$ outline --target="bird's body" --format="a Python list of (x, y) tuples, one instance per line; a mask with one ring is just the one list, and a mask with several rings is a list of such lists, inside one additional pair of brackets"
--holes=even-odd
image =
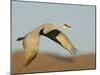
[(76, 54), (76, 49), (65, 34), (57, 29), (53, 24), (47, 23), (45, 24), (44, 24), (37, 28), (25, 35), (25, 37), (18, 38), (18, 40), (22, 40), (23, 38), (23, 42), (24, 54), (24, 65), (28, 65), (36, 56), (39, 49), (39, 47), (40, 35), (42, 35), (47, 37), (54, 41), (60, 45), (67, 50), (72, 54)]

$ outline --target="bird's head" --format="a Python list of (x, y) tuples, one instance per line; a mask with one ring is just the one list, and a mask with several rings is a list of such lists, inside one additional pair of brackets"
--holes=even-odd
[(72, 27), (67, 24), (64, 24), (63, 28), (65, 29), (70, 28)]
[(62, 24), (64, 25), (59, 25), (54, 28), (58, 29), (66, 29), (73, 28), (71, 26), (67, 24)]

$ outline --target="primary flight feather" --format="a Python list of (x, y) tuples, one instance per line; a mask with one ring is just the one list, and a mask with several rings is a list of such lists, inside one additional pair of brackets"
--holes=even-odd
[(77, 51), (77, 50), (73, 45), (69, 39), (64, 33), (57, 29), (62, 27), (65, 28), (70, 28), (72, 27), (66, 24), (64, 24), (64, 25), (59, 27), (58, 25), (58, 27), (50, 23), (45, 23), (47, 24), (44, 24), (35, 29), (27, 34), (23, 37), (20, 37), (16, 40), (18, 41), (23, 40), (24, 55), (24, 65), (27, 66), (36, 56), (39, 49), (39, 47), (40, 35), (41, 35), (45, 36), (49, 38), (57, 43), (70, 52), (70, 53), (75, 55)]

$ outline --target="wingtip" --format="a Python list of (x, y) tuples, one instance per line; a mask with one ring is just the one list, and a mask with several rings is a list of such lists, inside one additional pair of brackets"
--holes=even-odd
[(78, 51), (77, 48), (72, 48), (74, 49), (69, 50), (70, 54), (74, 56), (78, 55)]
[(24, 37), (19, 37), (19, 39), (18, 37), (16, 41), (20, 41), (24, 39)]
[(23, 65), (26, 66), (28, 66), (32, 61), (33, 60), (36, 58), (37, 54), (37, 52), (34, 54), (35, 53), (31, 54), (33, 53), (27, 54), (25, 54), (24, 57), (24, 61)]

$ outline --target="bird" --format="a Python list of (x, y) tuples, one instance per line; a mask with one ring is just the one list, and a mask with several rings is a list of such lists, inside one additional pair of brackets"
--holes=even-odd
[(55, 25), (51, 23), (46, 23), (44, 24), (43, 24), (33, 30), (25, 35), (24, 37), (20, 37), (16, 40), (19, 41), (23, 40), (22, 44), (23, 42), (24, 54), (24, 66), (25, 66), (29, 65), (32, 61), (33, 60), (36, 58), (39, 48), (40, 37), (41, 35), (46, 37), (52, 40), (57, 43), (62, 47), (70, 52), (71, 55), (76, 55), (77, 54), (77, 50), (73, 44), (72, 43), (67, 36), (68, 35), (64, 35), (66, 34), (64, 33), (60, 30), (58, 29), (61, 28), (67, 29), (72, 27), (67, 24), (61, 25)]

